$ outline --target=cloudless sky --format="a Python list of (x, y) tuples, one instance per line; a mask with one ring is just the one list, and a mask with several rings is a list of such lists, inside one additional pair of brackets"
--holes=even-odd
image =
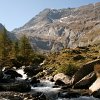
[(22, 26), (37, 14), (41, 11), (46, 8), (54, 8), (58, 9), (72, 7), (77, 7), (91, 3), (93, 3), (100, 2), (100, 0), (0, 0), (0, 23), (2, 23), (7, 29), (8, 30), (10, 31), (14, 29), (15, 28), (21, 27)]

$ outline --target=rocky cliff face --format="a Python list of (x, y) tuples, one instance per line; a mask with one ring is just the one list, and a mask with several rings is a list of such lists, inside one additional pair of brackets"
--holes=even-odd
[(18, 38), (22, 36), (22, 34), (26, 34), (26, 35), (29, 39), (33, 47), (34, 48), (38, 50), (49, 51), (56, 51), (66, 47), (70, 48), (74, 48), (78, 46), (84, 46), (100, 43), (100, 2), (99, 2), (95, 4), (91, 4), (84, 6), (82, 6), (78, 8), (58, 9), (59, 10), (53, 9), (46, 9), (41, 12), (33, 18), (27, 23), (24, 26), (17, 29), (13, 30), (13, 33), (15, 33), (17, 37)]

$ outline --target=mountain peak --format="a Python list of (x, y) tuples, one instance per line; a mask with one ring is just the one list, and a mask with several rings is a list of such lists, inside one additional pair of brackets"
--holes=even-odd
[(90, 44), (91, 45), (97, 43), (100, 39), (100, 28), (99, 30), (100, 24), (100, 1), (99, 3), (91, 4), (83, 6), (77, 8), (73, 8), (55, 9), (51, 9), (47, 8), (42, 11), (37, 15), (34, 17), (27, 23), (22, 27), (18, 29), (17, 28), (14, 32), (18, 38), (23, 34), (27, 34), (25, 35), (28, 36), (33, 46), (34, 47), (40, 50), (47, 51), (56, 50), (54, 51), (59, 50), (63, 48), (74, 48), (78, 46), (86, 46)]

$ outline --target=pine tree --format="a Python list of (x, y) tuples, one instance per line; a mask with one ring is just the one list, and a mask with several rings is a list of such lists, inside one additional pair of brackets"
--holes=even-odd
[(19, 46), (18, 41), (14, 41), (12, 44), (12, 49), (10, 55), (11, 60), (12, 59), (16, 59), (19, 53)]
[(7, 35), (7, 32), (5, 28), (4, 27), (4, 31), (0, 33), (0, 57), (1, 63), (5, 63), (8, 58), (9, 60), (9, 57), (11, 49), (11, 42)]
[(26, 62), (27, 61), (31, 60), (30, 59), (30, 57), (33, 52), (32, 48), (27, 37), (24, 35), (20, 38), (19, 46), (20, 52), (20, 54), (23, 58), (24, 56), (24, 65)]

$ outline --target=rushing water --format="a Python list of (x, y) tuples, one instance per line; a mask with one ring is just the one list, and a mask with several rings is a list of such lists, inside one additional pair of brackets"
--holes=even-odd
[(16, 71), (23, 76), (21, 77), (23, 78), (17, 78), (20, 79), (27, 79), (27, 75), (24, 73), (23, 69), (17, 69)]
[[(71, 99), (67, 98), (59, 98), (58, 96), (58, 92), (61, 90), (60, 87), (56, 88), (53, 88), (53, 87), (55, 83), (53, 82), (48, 81), (50, 80), (40, 80), (40, 83), (32, 85), (31, 87), (32, 91), (30, 92), (35, 92), (33, 91), (39, 92), (43, 92), (47, 97), (48, 98), (50, 99), (48, 100), (100, 100), (100, 99), (92, 97), (93, 96), (88, 97), (86, 96), (82, 96), (78, 98), (69, 98)], [(23, 69), (18, 69), (17, 72), (21, 74), (23, 76), (22, 79), (26, 79), (27, 77), (28, 76), (24, 73)]]
[(33, 84), (32, 89), (33, 91), (42, 92), (45, 94), (46, 94), (47, 98), (49, 98), (51, 100), (55, 100), (59, 97), (57, 95), (60, 89), (61, 88), (53, 88), (54, 84), (54, 82), (51, 82), (47, 80), (41, 80), (39, 84), (37, 84), (37, 88), (36, 86), (35, 88)]
[(93, 96), (88, 97), (86, 96), (82, 96), (78, 98), (70, 98), (72, 99), (66, 98), (60, 98), (58, 97), (58, 93), (60, 90), (60, 88), (53, 88), (54, 84), (54, 82), (51, 82), (47, 80), (41, 80), (39, 84), (37, 84), (37, 87), (33, 86), (32, 87), (33, 92), (34, 90), (38, 92), (42, 92), (46, 94), (47, 98), (49, 98), (49, 100), (100, 100), (100, 99), (92, 97)]

